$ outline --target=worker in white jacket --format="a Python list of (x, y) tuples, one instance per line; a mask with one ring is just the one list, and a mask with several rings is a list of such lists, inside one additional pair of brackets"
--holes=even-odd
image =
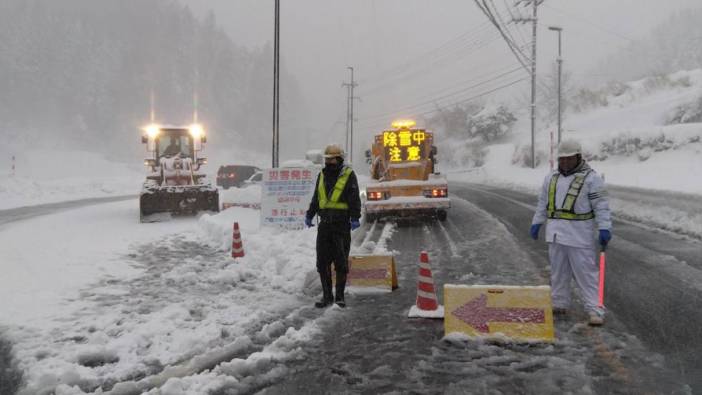
[(602, 325), (604, 321), (604, 306), (599, 306), (599, 268), (597, 263), (596, 242), (604, 249), (611, 238), (611, 215), (603, 180), (582, 158), (582, 148), (576, 140), (563, 140), (558, 147), (558, 169), (547, 176), (544, 182), (530, 230), (531, 237), (537, 240), (541, 225), (547, 222), (545, 237), (549, 245), (549, 254), (551, 269), (551, 283), (553, 310), (554, 314), (566, 314), (570, 305), (571, 294), (570, 283), (573, 277), (581, 292), (590, 325)]

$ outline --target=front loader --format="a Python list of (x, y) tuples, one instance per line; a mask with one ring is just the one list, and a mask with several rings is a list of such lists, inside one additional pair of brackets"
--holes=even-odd
[(207, 163), (206, 159), (197, 157), (207, 139), (203, 128), (197, 124), (184, 127), (151, 125), (145, 127), (142, 139), (152, 157), (145, 160), (145, 166), (149, 169), (140, 196), (140, 222), (153, 222), (172, 215), (193, 215), (203, 211), (219, 212), (219, 199), (218, 190), (207, 179), (206, 174), (200, 171), (202, 165)]

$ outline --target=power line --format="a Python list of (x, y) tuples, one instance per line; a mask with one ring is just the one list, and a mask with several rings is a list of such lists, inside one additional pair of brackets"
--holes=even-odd
[[(519, 79), (502, 85), (490, 90), (482, 92), (473, 96), (466, 98), (447, 104), (443, 106), (438, 106), (434, 109), (422, 112), (415, 114), (416, 117), (423, 117), (455, 106), (460, 104), (464, 104), (475, 100), (500, 90), (505, 89), (514, 85), (520, 82), (527, 80), (527, 76)], [(379, 129), (385, 127), (389, 122), (376, 122), (371, 124), (367, 124), (363, 127), (366, 129)]]
[[(423, 116), (434, 113), (441, 110), (456, 106), (457, 105), (466, 103), (498, 91), (512, 86), (527, 79), (527, 77), (523, 77), (512, 81), (481, 93), (446, 104), (442, 106), (438, 106), (434, 109), (416, 113), (415, 116)], [(368, 124), (367, 122), (363, 127), (367, 129), (381, 127), (387, 124), (387, 122), (375, 122)], [(396, 113), (388, 113), (387, 118)], [(362, 120), (358, 124), (363, 124)]]
[(484, 0), (474, 0), (479, 9), (483, 12), (490, 22), (495, 26), (502, 37), (507, 44), (510, 50), (515, 56), (525, 69), (528, 70), (527, 62), (529, 59), (522, 51), (518, 49), (516, 43), (511, 40), (504, 31), (502, 26), (496, 18), (493, 13), (486, 1)]
[(414, 58), (401, 64), (371, 75), (365, 79), (359, 82), (363, 83), (367, 85), (369, 80), (379, 79), (389, 74), (393, 74), (402, 69), (405, 69), (416, 64), (416, 59), (430, 58), (435, 57), (436, 53), (444, 50), (449, 47), (453, 46), (457, 43), (462, 45), (462, 40), (466, 37), (479, 33), (489, 26), (489, 22), (484, 22), (484, 23), (461, 34), (445, 42), (439, 46), (430, 50), (413, 57)]
[(477, 87), (493, 82), (499, 79), (522, 69), (521, 67), (517, 67), (488, 79), (456, 91), (419, 103), (412, 105), (400, 108), (390, 113), (377, 114), (366, 117), (363, 119), (372, 119), (385, 117), (395, 113), (414, 109), (446, 99), (466, 92)]
[(482, 42), (479, 40), (485, 40), (482, 38), (470, 43), (465, 49), (472, 49), (468, 52), (464, 52), (461, 56), (452, 56), (455, 54), (448, 54), (448, 57), (434, 59), (420, 68), (404, 74), (398, 74), (393, 78), (388, 80), (382, 81), (373, 88), (362, 93), (365, 97), (391, 86), (394, 86), (403, 81), (425, 73), (430, 70), (435, 70), (439, 64), (449, 61), (453, 64), (469, 55), (478, 51), (488, 46), (497, 40), (500, 37), (494, 37)]
[[(511, 7), (507, 4), (507, 0), (503, 0), (503, 3), (510, 17), (510, 20), (513, 21), (518, 19), (520, 18), (516, 18), (514, 13), (512, 12)], [(520, 26), (515, 24), (515, 29), (519, 35), (522, 41), (522, 43), (526, 43), (527, 41), (522, 31), (519, 27)]]
[(472, 101), (476, 99), (498, 91), (507, 88), (516, 84), (523, 81), (527, 80), (527, 77), (523, 77), (521, 78), (495, 88), (462, 100), (454, 102), (448, 105), (430, 111), (426, 111), (418, 114), (418, 115), (423, 116), (433, 113), (446, 108), (460, 104), (463, 104)]

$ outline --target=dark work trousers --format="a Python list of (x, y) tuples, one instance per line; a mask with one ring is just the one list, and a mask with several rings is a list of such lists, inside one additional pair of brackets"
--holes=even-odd
[(348, 273), (348, 259), (350, 251), (351, 237), (350, 224), (348, 221), (340, 222), (325, 222), (323, 219), (319, 224), (316, 243), (317, 261), (317, 272), (324, 273), (332, 268), (329, 266), (334, 263), (334, 267), (337, 272), (344, 273)]

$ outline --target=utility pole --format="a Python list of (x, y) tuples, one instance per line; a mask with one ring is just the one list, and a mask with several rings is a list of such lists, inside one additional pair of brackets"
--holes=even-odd
[(279, 51), (280, 47), (280, 0), (275, 0), (274, 34), (274, 70), (273, 93), (273, 118), (272, 155), (272, 167), (277, 168), (279, 164), (279, 121), (280, 117), (279, 108), (280, 88), (279, 84), (280, 74), (280, 55)]
[(513, 20), (516, 22), (532, 22), (532, 46), (531, 67), (531, 167), (535, 169), (535, 138), (536, 116), (536, 54), (537, 26), (538, 18), (537, 20), (538, 6), (545, 0), (518, 0), (516, 4), (523, 3), (527, 5), (532, 4), (532, 18), (522, 18)]
[(353, 132), (354, 114), (353, 103), (356, 98), (354, 95), (354, 88), (359, 85), (354, 81), (354, 68), (350, 66), (346, 68), (349, 69), (351, 74), (350, 75), (351, 78), (350, 83), (342, 83), (342, 87), (343, 86), (347, 87), (348, 94), (347, 99), (347, 119), (346, 124), (347, 128), (346, 133), (346, 151), (348, 154), (349, 162), (352, 163), (353, 161)]
[(557, 31), (558, 35), (558, 55), (557, 59), (558, 71), (558, 124), (557, 142), (560, 143), (561, 141), (562, 127), (562, 66), (561, 39), (562, 28), (555, 26), (550, 26), (548, 30)]

